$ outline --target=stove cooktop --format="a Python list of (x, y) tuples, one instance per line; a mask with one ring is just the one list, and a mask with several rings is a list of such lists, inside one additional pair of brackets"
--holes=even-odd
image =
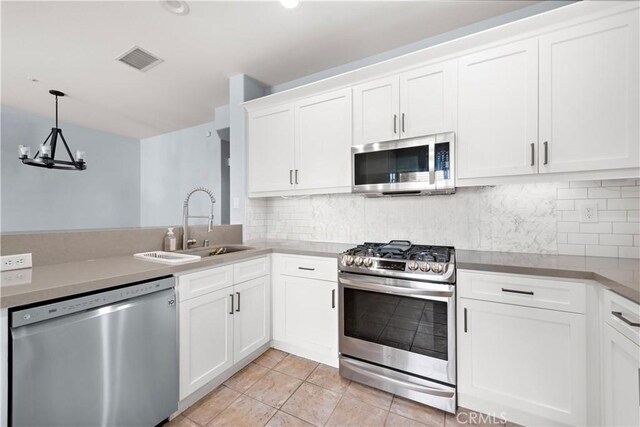
[(343, 252), (339, 259), (339, 270), (347, 272), (431, 281), (453, 283), (455, 279), (455, 248), (446, 246), (414, 245), (410, 241), (395, 240), (388, 243), (374, 243), (368, 242)]

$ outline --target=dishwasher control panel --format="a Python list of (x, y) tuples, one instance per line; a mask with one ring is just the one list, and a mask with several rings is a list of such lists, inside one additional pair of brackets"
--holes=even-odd
[[(19, 308), (12, 312), (11, 317), (11, 327), (18, 327), (66, 315), (113, 304), (133, 298), (171, 288), (175, 287), (175, 278), (170, 277), (161, 279), (140, 283), (111, 290), (103, 291), (89, 295), (64, 300), (52, 303), (45, 303), (27, 308), (21, 309)], [(175, 305), (175, 296), (173, 296), (173, 302), (168, 301), (169, 306)]]

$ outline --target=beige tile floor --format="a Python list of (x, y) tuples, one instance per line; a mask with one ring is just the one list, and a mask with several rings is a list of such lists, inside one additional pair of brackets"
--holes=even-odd
[(469, 413), (463, 410), (456, 416), (341, 378), (337, 369), (274, 349), (269, 349), (247, 366), (169, 423), (164, 427), (255, 426), (263, 427), (300, 426), (437, 426), (447, 427), (465, 425)]

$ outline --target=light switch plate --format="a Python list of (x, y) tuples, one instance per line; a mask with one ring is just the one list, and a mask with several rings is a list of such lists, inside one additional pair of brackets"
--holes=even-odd
[(24, 254), (20, 254), (1, 256), (0, 259), (0, 271), (7, 271), (20, 269), (31, 268), (32, 266), (32, 253), (26, 253)]

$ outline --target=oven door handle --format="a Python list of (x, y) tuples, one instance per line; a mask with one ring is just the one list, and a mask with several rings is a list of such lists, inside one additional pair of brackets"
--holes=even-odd
[(366, 368), (362, 362), (344, 359), (340, 359), (342, 363), (349, 365), (349, 369), (353, 370), (360, 374), (371, 378), (375, 378), (387, 382), (391, 382), (414, 391), (421, 392), (427, 394), (447, 398), (453, 398), (456, 392), (448, 390), (435, 388), (422, 385), (406, 381), (372, 371)]
[(339, 282), (348, 288), (387, 293), (419, 298), (428, 298), (432, 297), (445, 298), (449, 298), (453, 297), (453, 291), (426, 290), (404, 287), (370, 283), (359, 280), (354, 280), (344, 277), (339, 277)]

